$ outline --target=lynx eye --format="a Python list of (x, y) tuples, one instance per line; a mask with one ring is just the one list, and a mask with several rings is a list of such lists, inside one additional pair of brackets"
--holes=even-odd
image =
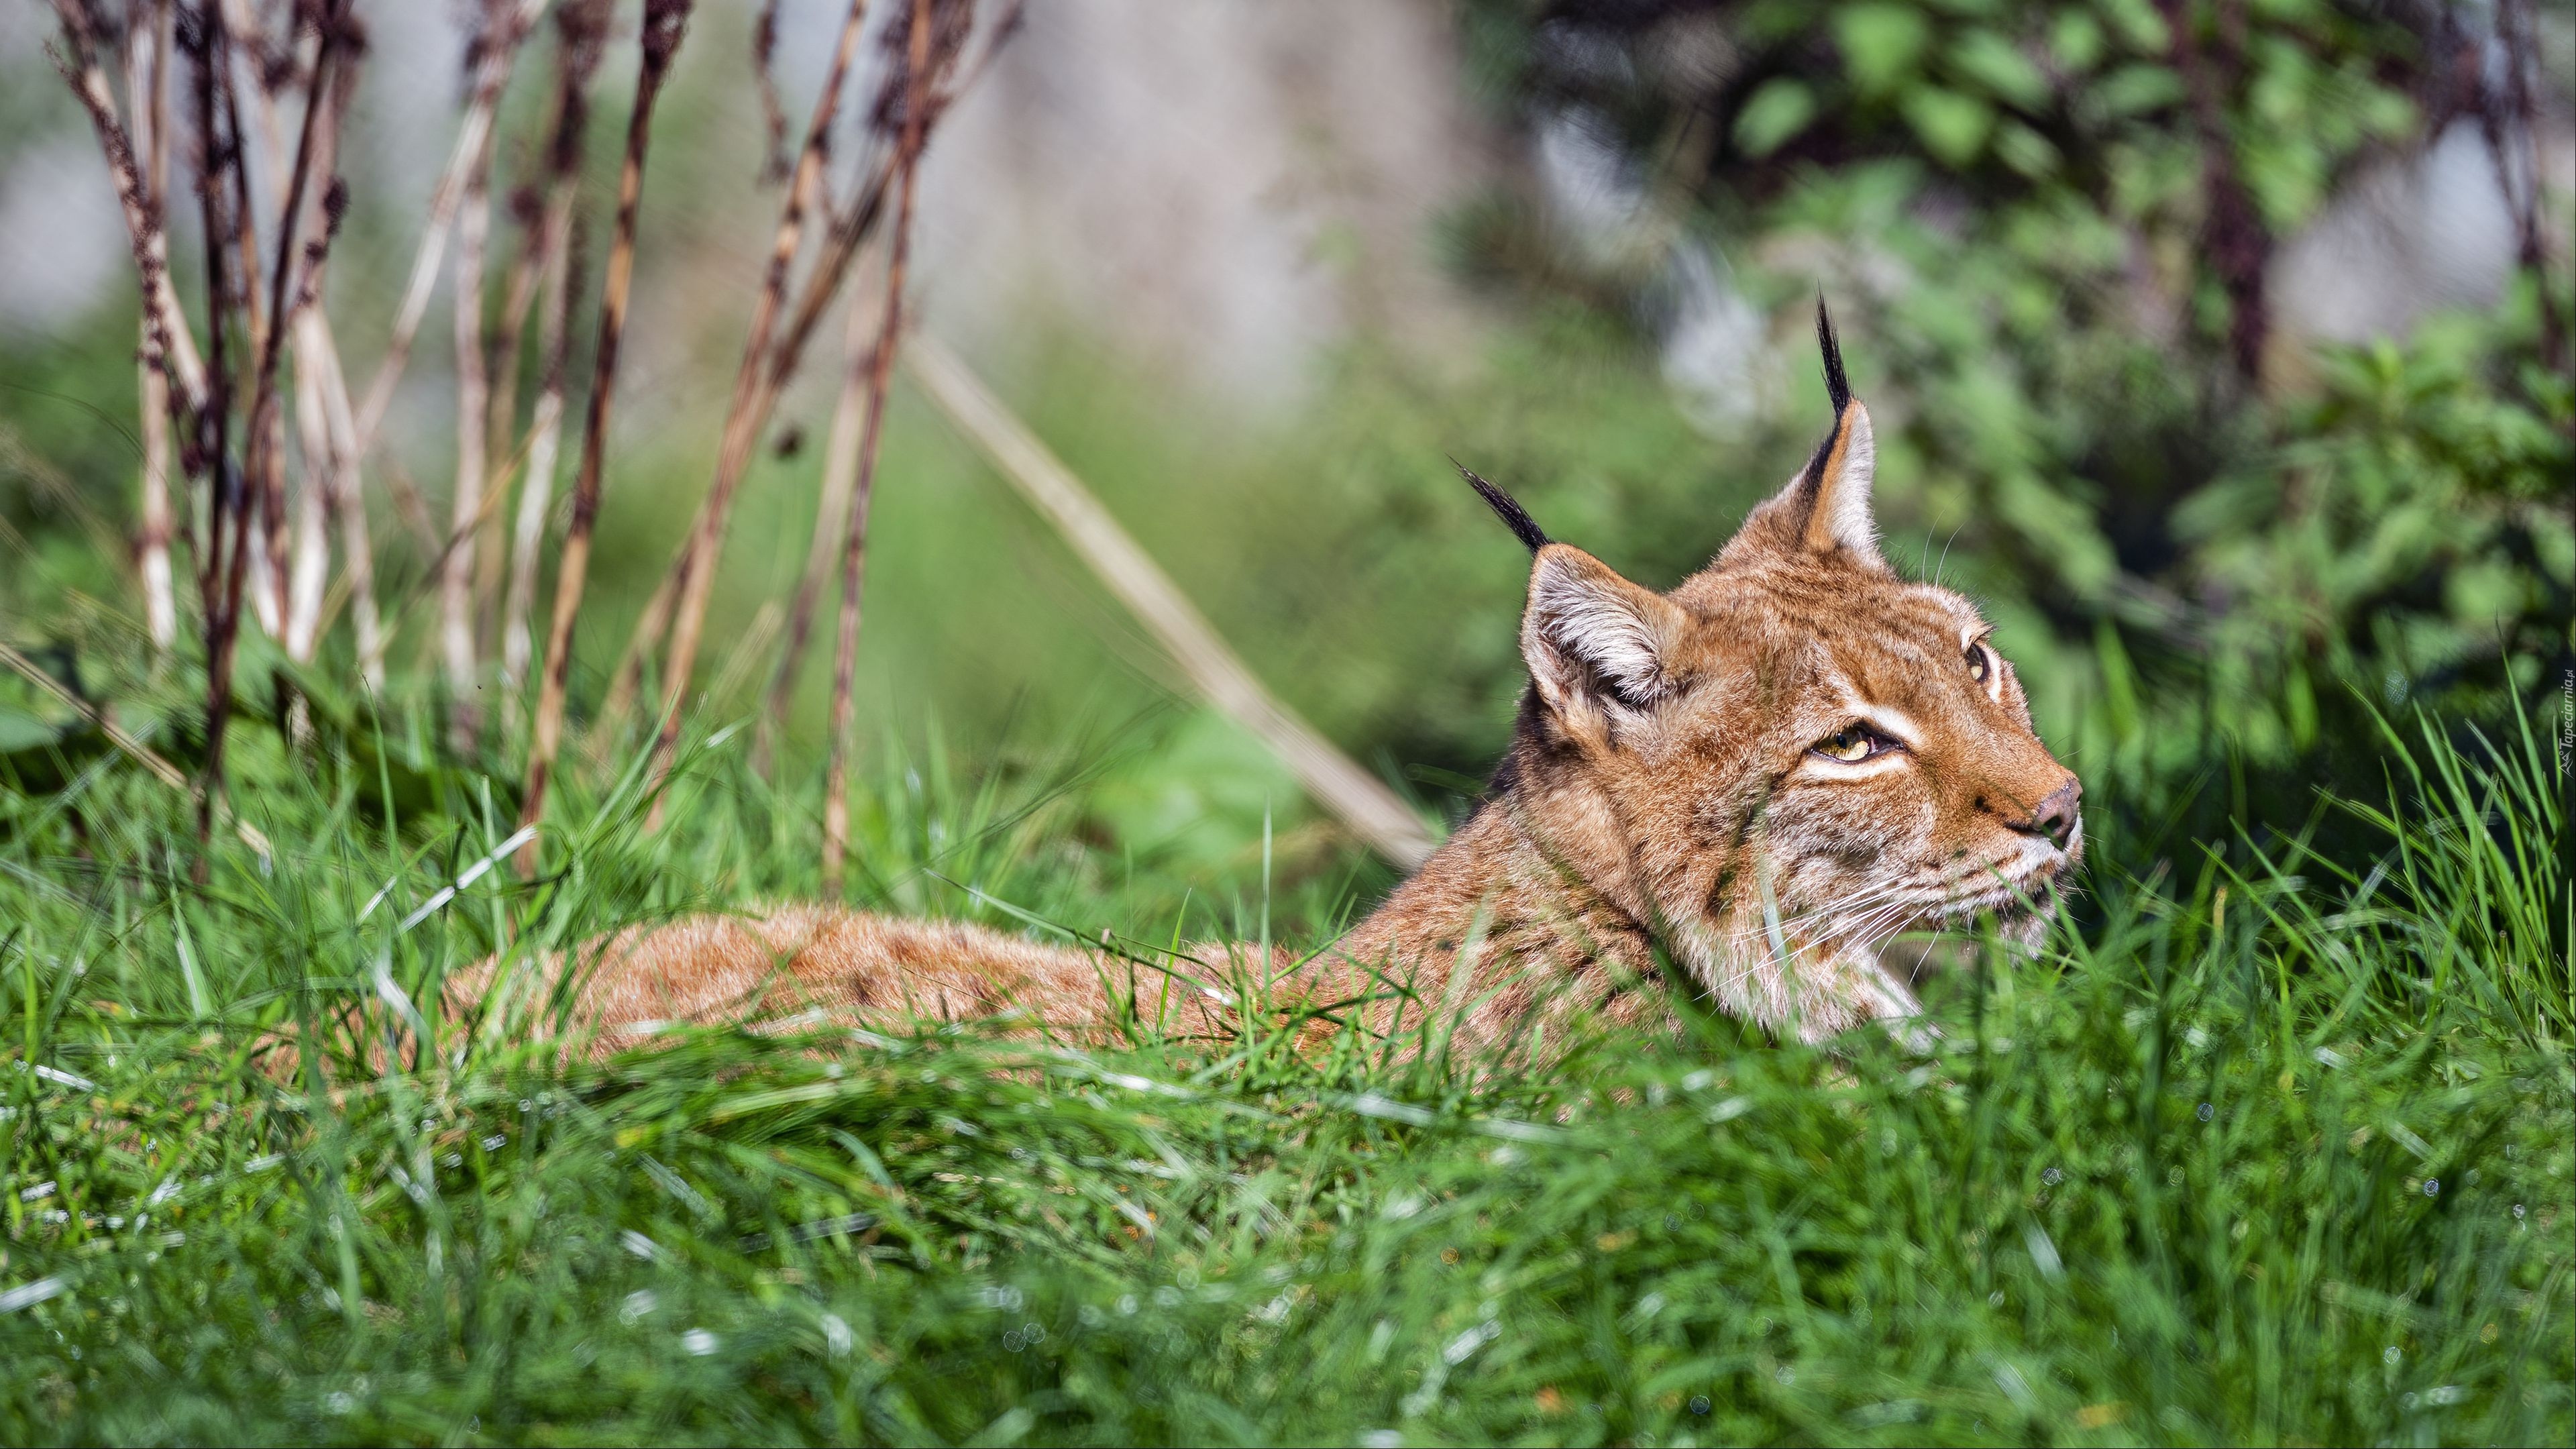
[(1838, 762), (1858, 763), (1899, 748), (1897, 742), (1865, 724), (1855, 723), (1811, 746), (1812, 752)]

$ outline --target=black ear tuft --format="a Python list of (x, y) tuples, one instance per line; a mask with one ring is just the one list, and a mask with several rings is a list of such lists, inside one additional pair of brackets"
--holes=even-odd
[(1526, 548), (1534, 554), (1552, 542), (1522, 506), (1506, 492), (1452, 458), (1452, 464)]
[(1851, 393), (1835, 333), (1823, 296), (1820, 290), (1817, 308), (1817, 334), (1830, 401), (1837, 421), (1850, 402)]

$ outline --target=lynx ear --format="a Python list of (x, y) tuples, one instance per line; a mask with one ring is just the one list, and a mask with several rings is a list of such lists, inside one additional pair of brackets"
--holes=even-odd
[(1875, 464), (1874, 432), (1864, 405), (1852, 400), (1839, 411), (1834, 432), (1790, 491), (1800, 499), (1804, 516), (1799, 538), (1806, 550), (1819, 553), (1846, 549), (1861, 563), (1876, 565), (1884, 563), (1878, 551), (1872, 496)]
[(1817, 316), (1818, 337), (1834, 419), (1833, 429), (1802, 472), (1778, 494), (1756, 510), (1726, 554), (1759, 547), (1817, 554), (1843, 553), (1850, 562), (1873, 569), (1886, 567), (1878, 550), (1872, 500), (1875, 465), (1874, 435), (1866, 409), (1852, 397), (1830, 319), (1820, 298)]
[(1662, 596), (1628, 581), (1590, 555), (1569, 545), (1550, 543), (1537, 552), (1522, 630), (1522, 650), (1541, 701), (1573, 734), (1596, 735), (1616, 711), (1641, 712), (1668, 693), (1674, 682), (1667, 663), (1684, 621), (1681, 609)]

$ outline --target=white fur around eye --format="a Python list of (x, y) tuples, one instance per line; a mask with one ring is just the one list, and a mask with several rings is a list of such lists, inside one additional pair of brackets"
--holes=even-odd
[(2001, 697), (2003, 666), (2000, 658), (1985, 641), (1982, 633), (1967, 636), (1964, 642), (1964, 661), (1972, 676), (1984, 689), (1990, 698), (2000, 702)]

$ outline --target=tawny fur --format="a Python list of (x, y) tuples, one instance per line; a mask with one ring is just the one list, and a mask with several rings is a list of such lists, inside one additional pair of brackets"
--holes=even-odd
[[(1875, 455), (1866, 411), (1845, 399), (1828, 341), (1837, 423), (1811, 466), (1757, 511), (1709, 567), (1659, 595), (1562, 543), (1537, 549), (1522, 642), (1531, 677), (1512, 748), (1485, 803), (1421, 869), (1328, 952), (1304, 964), (1270, 961), (1267, 1008), (1376, 1000), (1344, 1018), (1382, 1031), (1405, 1010), (1458, 1010), (1465, 1039), (1489, 1044), (1576, 1013), (1640, 1027), (1670, 1021), (1677, 989), (1772, 1031), (1813, 1040), (1918, 1010), (1913, 994), (1879, 960), (1887, 939), (1991, 914), (2026, 939), (2044, 927), (2058, 881), (2081, 852), (2074, 779), (2038, 741), (2014, 670), (1982, 643), (1987, 627), (1964, 597), (1898, 577), (1877, 554), (1868, 502)], [(1011, 1014), (1058, 1032), (1089, 1033), (1131, 1010), (1179, 1029), (1222, 1031), (1238, 1019), (1233, 987), (1249, 977), (1242, 948), (1203, 948), (1175, 964), (1174, 985), (1107, 952), (1048, 945), (988, 929), (790, 906), (755, 919), (697, 918), (607, 941), (575, 1017), (614, 1035), (643, 1021), (775, 1019), (818, 1009), (840, 1019), (952, 1021)], [(1901, 747), (1853, 763), (1822, 752), (1857, 723)], [(1392, 981), (1407, 985), (1419, 1007), (1396, 1007)]]

